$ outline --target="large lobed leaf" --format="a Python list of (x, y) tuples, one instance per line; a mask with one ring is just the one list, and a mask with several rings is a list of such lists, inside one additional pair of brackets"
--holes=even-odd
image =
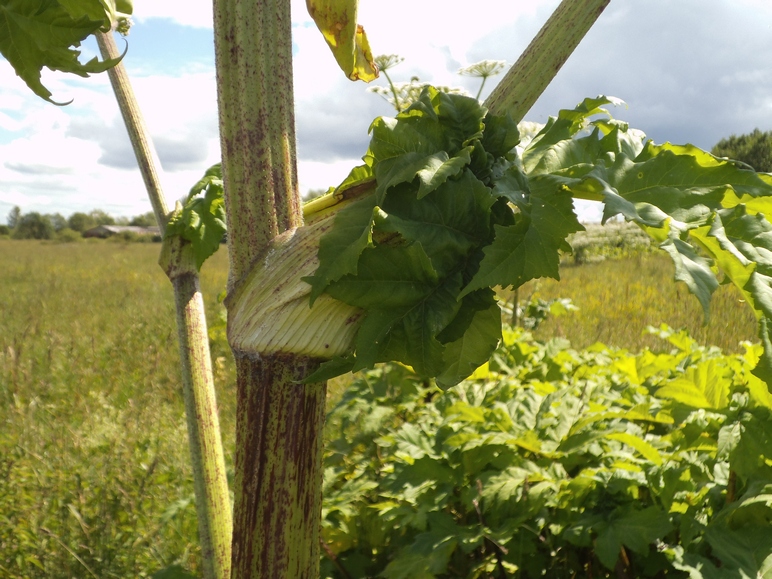
[(48, 101), (57, 104), (51, 98), (52, 94), (41, 82), (42, 67), (86, 77), (93, 73), (103, 72), (119, 62), (120, 58), (101, 61), (95, 58), (85, 63), (79, 61), (80, 52), (77, 48), (84, 39), (96, 31), (109, 31), (118, 14), (127, 15), (132, 12), (131, 0), (29, 0), (6, 0), (0, 4), (0, 52), (9, 62), (16, 72), (35, 94)]
[[(543, 177), (558, 178), (573, 197), (603, 201), (603, 222), (617, 215), (639, 224), (674, 261), (676, 281), (682, 281), (700, 301), (707, 320), (711, 297), (721, 279), (735, 284), (743, 293), (759, 319), (759, 336), (765, 345), (764, 354), (757, 368), (757, 375), (772, 384), (772, 351), (767, 329), (772, 316), (772, 226), (763, 213), (772, 211), (772, 180), (769, 175), (758, 174), (730, 161), (719, 159), (691, 145), (656, 144), (644, 141), (644, 134), (612, 119), (588, 121), (590, 114), (608, 114), (599, 106), (614, 101), (600, 97), (586, 100), (568, 115), (563, 110), (557, 119), (551, 119), (523, 152), (524, 165), (530, 184)], [(580, 132), (586, 126), (596, 127), (590, 136), (581, 136)]]

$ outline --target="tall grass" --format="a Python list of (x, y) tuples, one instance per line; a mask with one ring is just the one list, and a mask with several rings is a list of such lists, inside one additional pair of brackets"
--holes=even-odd
[[(0, 577), (145, 577), (176, 562), (194, 571), (199, 568), (195, 515), (176, 338), (173, 297), (170, 284), (156, 263), (160, 245), (107, 243), (51, 244), (29, 241), (0, 241), (0, 400)], [(201, 280), (211, 305), (224, 286), (226, 266), (223, 253)], [(227, 411), (232, 404), (228, 375), (220, 359), (220, 399)], [(231, 410), (222, 413), (226, 441), (232, 429)]]
[(709, 322), (705, 325), (702, 307), (684, 284), (673, 282), (674, 266), (667, 256), (657, 253), (639, 253), (626, 259), (610, 260), (573, 267), (561, 267), (561, 281), (541, 280), (531, 282), (520, 290), (520, 299), (527, 299), (530, 295), (544, 299), (570, 298), (580, 310), (574, 313), (549, 319), (533, 334), (540, 340), (556, 335), (568, 338), (574, 347), (583, 348), (598, 342), (638, 352), (646, 347), (657, 350), (667, 346), (663, 342), (645, 331), (648, 326), (658, 326), (664, 322), (676, 329), (685, 328), (699, 343), (717, 346), (726, 351), (736, 353), (743, 351), (739, 345), (742, 340), (756, 341), (756, 321), (750, 309), (734, 286), (719, 286), (711, 302)]

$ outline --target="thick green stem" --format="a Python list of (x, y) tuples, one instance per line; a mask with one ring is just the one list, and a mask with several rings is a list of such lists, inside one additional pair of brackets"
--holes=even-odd
[(563, 0), (515, 64), (514, 64), (484, 103), (493, 114), (509, 113), (516, 122), (520, 122), (538, 99), (611, 0)]
[(291, 26), (289, 0), (214, 0), (215, 41), (221, 145), (228, 222), (231, 283), (240, 279), (271, 240), (285, 230), (302, 225), (302, 212), (297, 180), (292, 69)]
[[(235, 467), (236, 471), (233, 548), (233, 579), (261, 578), (284, 579), (315, 578), (318, 574), (321, 486), (321, 435), (324, 418), (325, 384), (302, 385), (295, 383), (315, 367), (316, 363), (303, 355), (245, 353), (235, 347), (238, 399)], [(290, 0), (214, 0), (214, 16), (220, 128), (231, 271), (229, 289), (236, 288), (276, 235), (302, 224), (301, 202), (297, 186), (293, 96)], [(235, 322), (229, 309), (229, 327)]]
[(259, 358), (241, 357), (238, 361), (237, 445), (235, 464), (236, 506), (234, 516), (233, 559), (233, 578), (317, 579), (318, 575), (321, 496), (322, 425), (324, 421), (326, 384), (297, 384), (297, 382), (318, 366), (313, 360), (292, 355), (278, 355)]
[[(160, 262), (173, 284), (175, 296), (182, 371), (183, 392), (185, 401), (196, 501), (205, 579), (228, 579), (230, 573), (232, 517), (218, 417), (203, 301), (200, 291), (198, 274), (189, 248), (184, 246), (180, 238), (165, 241)], [(160, 164), (123, 65), (119, 63), (108, 73), (129, 134), (157, 221), (163, 232), (167, 219), (167, 208), (160, 181)], [(104, 58), (114, 58), (118, 53), (112, 34), (100, 34), (96, 38)]]

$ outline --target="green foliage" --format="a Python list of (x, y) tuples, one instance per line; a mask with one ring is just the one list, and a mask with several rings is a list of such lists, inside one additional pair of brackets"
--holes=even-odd
[(348, 358), (350, 370), (366, 367), (376, 362), (397, 359), (448, 384), (454, 384), (487, 359), (498, 341), (498, 326), (490, 322), (495, 301), (489, 288), (460, 293), (472, 280), (482, 258), (481, 248), (492, 241), (494, 225), (512, 220), (512, 212), (491, 191), (493, 169), (508, 162), (503, 156), (519, 141), (516, 125), (503, 119), (487, 116), (475, 99), (449, 95), (427, 87), (418, 101), (395, 119), (377, 119), (371, 127), (372, 139), (360, 180), (377, 179), (378, 185), (375, 196), (342, 210), (336, 220), (336, 231), (322, 239), (319, 252), (320, 267), (310, 281), (313, 301), (323, 291), (344, 302), (369, 310), (357, 339), (356, 353)]
[(21, 214), (13, 232), (14, 239), (53, 239), (55, 232), (54, 227), (48, 216), (36, 212)]
[(10, 235), (11, 229), (9, 226), (5, 225), (0, 225), (0, 235), (4, 235), (6, 236)]
[(114, 225), (116, 222), (115, 218), (110, 215), (104, 211), (100, 209), (93, 209), (88, 215), (93, 223), (92, 227), (102, 225)]
[(121, 58), (100, 62), (96, 57), (85, 64), (78, 60), (80, 43), (88, 36), (98, 31), (108, 31), (119, 15), (123, 20), (123, 29), (128, 30), (126, 18), (132, 11), (131, 0), (4, 0), (0, 5), (0, 52), (34, 93), (52, 103), (57, 104), (51, 98), (52, 93), (40, 82), (42, 67), (72, 73), (85, 77), (92, 73), (102, 72), (118, 63)]
[(179, 204), (170, 218), (165, 231), (165, 237), (179, 236), (191, 243), (199, 270), (206, 259), (215, 253), (219, 247), (227, 230), (223, 191), (223, 184), (220, 164), (218, 163), (207, 170), (203, 178), (192, 187), (184, 206)]
[[(494, 305), (491, 288), (497, 286), (517, 288), (530, 280), (544, 277), (559, 279), (560, 253), (572, 250), (566, 237), (582, 230), (573, 207), (574, 197), (604, 202), (604, 222), (618, 214), (642, 227), (673, 260), (676, 280), (683, 282), (698, 299), (707, 320), (711, 298), (719, 284), (719, 276), (740, 288), (759, 320), (759, 335), (768, 347), (756, 371), (765, 381), (772, 382), (772, 231), (764, 213), (769, 214), (772, 178), (741, 169), (692, 146), (656, 145), (623, 122), (612, 119), (603, 106), (621, 102), (610, 97), (587, 98), (574, 109), (560, 111), (518, 152), (519, 133), (509, 117), (491, 117), (474, 99), (441, 93), (429, 86), (415, 103), (394, 119), (377, 118), (371, 126), (372, 140), (359, 179), (377, 181), (376, 196), (340, 211), (333, 229), (320, 242), (318, 271), (309, 279), (312, 301), (323, 292), (367, 312), (351, 355), (331, 362), (336, 371), (369, 367), (380, 361), (395, 360), (410, 365), (421, 375), (439, 378), (446, 387), (465, 377), (460, 368), (448, 373), (455, 360), (447, 345), (480, 328), (472, 322)], [(463, 368), (480, 364), (498, 341), (499, 330), (487, 323), (488, 332), (478, 335), (479, 349)]]
[(55, 231), (57, 233), (67, 227), (67, 220), (59, 213), (52, 214), (47, 214), (43, 216), (48, 219)]
[(69, 228), (75, 231), (82, 232), (95, 226), (95, 221), (90, 215), (82, 212), (75, 212), (68, 219), (68, 224)]
[(135, 216), (129, 221), (128, 225), (146, 227), (157, 226), (157, 222), (153, 211), (151, 211), (141, 215)]
[(762, 132), (757, 128), (750, 133), (738, 136), (734, 135), (721, 140), (711, 149), (711, 153), (719, 157), (724, 157), (744, 163), (756, 171), (765, 172), (772, 172), (772, 131)]
[(772, 563), (770, 525), (772, 515), (772, 399), (765, 385), (750, 372), (761, 349), (750, 345), (743, 356), (726, 356), (716, 349), (699, 347), (687, 334), (664, 327), (656, 331), (673, 349), (668, 354), (645, 351), (636, 355), (599, 345), (577, 353), (562, 339), (539, 344), (522, 331), (505, 330), (503, 345), (492, 357), (488, 374), (443, 391), (397, 364), (359, 375), (328, 416), (328, 443), (325, 457), (323, 537), (329, 554), (323, 557), (322, 577), (554, 577), (692, 577), (760, 577)]

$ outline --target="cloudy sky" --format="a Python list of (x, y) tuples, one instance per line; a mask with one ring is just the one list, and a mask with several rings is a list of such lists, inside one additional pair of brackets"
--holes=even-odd
[[(708, 149), (723, 137), (759, 129), (772, 130), (772, 2), (764, 0), (614, 0), (526, 118), (541, 123), (561, 108), (571, 108), (585, 97), (603, 94), (619, 97), (629, 105), (612, 111), (657, 142), (692, 143)], [(44, 72), (44, 82), (58, 101), (75, 100), (68, 107), (55, 107), (33, 95), (4, 60), (0, 59), (0, 224), (14, 205), (25, 211), (69, 214), (99, 208), (117, 216), (132, 216), (151, 210), (105, 73), (86, 79)], [(125, 63), (165, 169), (164, 184), (169, 201), (182, 197), (207, 167), (219, 160), (210, 0), (134, 0), (135, 16)], [(477, 80), (455, 74), (459, 68), (487, 58), (514, 62), (558, 4), (558, 0), (391, 0), (360, 0), (360, 21), (365, 27), (375, 54), (400, 54), (406, 60), (389, 72), (397, 82), (414, 76), (438, 84), (460, 86), (476, 94)], [(293, 0), (293, 32), (300, 183), (302, 192), (337, 184), (367, 150), (367, 128), (374, 117), (393, 113), (387, 103), (363, 84), (346, 81), (305, 11), (304, 0)], [(83, 58), (92, 58), (96, 44), (84, 45)], [(584, 219), (598, 216), (594, 208), (582, 207)]]

